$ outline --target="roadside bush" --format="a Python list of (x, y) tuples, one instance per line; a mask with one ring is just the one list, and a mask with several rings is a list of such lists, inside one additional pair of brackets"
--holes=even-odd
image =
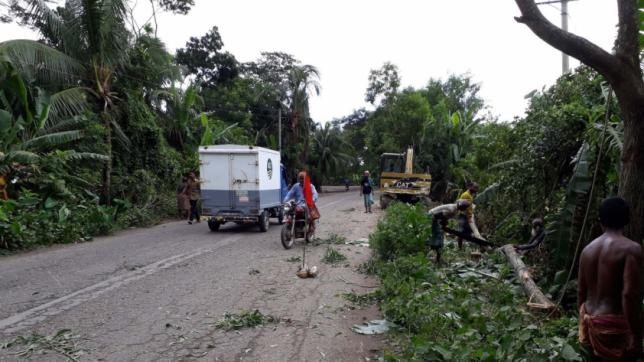
[[(379, 223), (370, 240), (376, 254), (382, 260), (374, 264), (382, 285), (377, 293), (384, 318), (401, 326), (389, 335), (396, 350), (385, 353), (385, 360), (400, 361), (581, 361), (577, 340), (577, 318), (568, 315), (558, 319), (548, 319), (541, 315), (534, 315), (525, 307), (527, 299), (519, 284), (513, 278), (514, 274), (500, 253), (490, 252), (479, 262), (470, 261), (469, 251), (457, 250), (453, 243), (448, 243), (443, 250), (443, 258), (449, 266), (439, 266), (429, 260), (423, 251), (430, 232), (429, 222), (422, 208), (403, 204), (393, 204)], [(515, 224), (519, 221), (511, 220), (507, 223)]]
[(422, 205), (410, 205), (396, 202), (390, 205), (387, 209), (384, 217), (378, 224), (375, 232), (370, 235), (370, 245), (380, 260), (390, 260), (398, 256), (422, 253), (425, 249), (425, 244), (431, 233), (431, 225), (429, 224), (427, 215)]
[[(446, 268), (438, 268), (423, 255), (403, 256), (384, 264), (379, 272), (382, 279), (381, 300), (380, 306), (384, 316), (402, 327), (393, 337), (401, 348), (396, 354), (388, 354), (386, 359), (394, 361), (423, 361), (434, 360), (457, 361), (545, 361), (550, 360), (581, 361), (577, 341), (576, 317), (566, 317), (553, 320), (530, 314), (525, 308), (526, 297), (517, 284), (501, 276), (506, 265), (500, 255), (492, 255), (477, 266), (468, 265), (467, 256), (446, 248), (450, 259), (459, 261)], [(467, 270), (474, 268), (487, 276)]]
[(94, 235), (106, 234), (113, 228), (113, 209), (101, 206), (95, 202), (74, 199), (60, 200), (49, 197), (43, 200), (39, 195), (28, 190), (23, 190), (18, 198), (14, 200), (0, 200), (0, 249), (30, 248), (39, 245), (50, 245), (56, 243), (69, 243), (88, 240)]

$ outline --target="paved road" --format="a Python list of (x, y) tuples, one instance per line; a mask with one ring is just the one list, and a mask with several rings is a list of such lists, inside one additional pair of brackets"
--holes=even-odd
[[(78, 345), (85, 352), (81, 360), (136, 361), (180, 360), (335, 361), (354, 361), (372, 357), (382, 344), (378, 338), (357, 335), (349, 330), (352, 325), (378, 316), (375, 308), (351, 311), (345, 307), (346, 302), (337, 295), (343, 291), (367, 292), (377, 282), (358, 273), (354, 269), (369, 258), (369, 249), (353, 245), (337, 247), (349, 258), (345, 264), (334, 267), (319, 262), (327, 246), (311, 247), (306, 260), (322, 269), (319, 278), (305, 280), (296, 278), (297, 263), (286, 262), (286, 258), (302, 255), (301, 245), (285, 251), (279, 241), (279, 226), (273, 225), (268, 233), (259, 233), (255, 228), (230, 226), (217, 233), (211, 233), (205, 223), (189, 225), (183, 222), (172, 222), (146, 229), (133, 229), (87, 243), (58, 247), (0, 259), (0, 342), (35, 333), (50, 335), (66, 327), (79, 336)], [(375, 224), (378, 214), (363, 214), (357, 192), (324, 194), (318, 204), (322, 215), (318, 236), (323, 238), (334, 232), (354, 241), (366, 237)], [(258, 309), (262, 312), (291, 320), (291, 322), (234, 332), (222, 332), (212, 326), (226, 312), (238, 312), (244, 309)], [(32, 354), (34, 360), (66, 360), (58, 354)], [(17, 359), (16, 348), (0, 351), (0, 360)]]

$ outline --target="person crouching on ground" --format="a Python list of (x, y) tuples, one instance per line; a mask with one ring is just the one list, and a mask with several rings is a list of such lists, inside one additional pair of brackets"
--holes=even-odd
[(361, 180), (360, 194), (364, 199), (365, 213), (372, 213), (371, 207), (374, 202), (373, 199), (373, 189), (374, 183), (370, 176), (369, 171), (364, 171), (364, 174)]
[(642, 361), (642, 297), (643, 253), (641, 245), (623, 236), (623, 228), (629, 223), (630, 213), (628, 204), (622, 198), (608, 198), (599, 207), (599, 220), (604, 233), (585, 247), (581, 254), (578, 277), (579, 337), (580, 343), (592, 351), (592, 360)]
[(472, 205), (469, 200), (463, 200), (461, 199), (452, 204), (447, 204), (436, 207), (428, 211), (428, 215), (432, 215), (432, 233), (431, 237), (428, 241), (429, 247), (436, 252), (436, 263), (440, 263), (441, 251), (444, 244), (444, 236), (443, 227), (445, 227), (450, 219), (455, 217), (459, 212), (465, 210)]

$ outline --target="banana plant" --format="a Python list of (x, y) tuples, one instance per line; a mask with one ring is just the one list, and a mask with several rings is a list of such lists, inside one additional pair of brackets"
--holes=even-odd
[(575, 164), (573, 174), (569, 182), (559, 211), (548, 233), (550, 241), (554, 251), (554, 260), (556, 265), (560, 268), (564, 268), (577, 241), (576, 238), (578, 232), (575, 221), (581, 205), (586, 198), (590, 190), (592, 181), (592, 172), (590, 164), (591, 153), (591, 148), (587, 143), (583, 143), (574, 160)]
[(234, 140), (234, 135), (231, 134), (231, 131), (237, 127), (237, 123), (230, 125), (226, 125), (220, 121), (211, 121), (205, 113), (201, 113), (201, 124), (204, 130), (201, 139), (200, 145), (211, 145), (218, 144), (223, 142), (228, 143)]

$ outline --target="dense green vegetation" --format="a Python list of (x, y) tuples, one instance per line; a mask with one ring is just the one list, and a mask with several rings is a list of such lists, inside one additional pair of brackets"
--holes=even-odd
[[(469, 250), (459, 251), (453, 242), (446, 245), (444, 265), (436, 265), (427, 257), (424, 243), (407, 244), (410, 233), (417, 232), (423, 234), (432, 229), (423, 207), (394, 203), (387, 211), (370, 240), (379, 257), (375, 269), (382, 281), (382, 286), (376, 294), (380, 302), (380, 309), (386, 318), (397, 323), (400, 327), (391, 337), (393, 349), (385, 354), (386, 360), (416, 361), (439, 360), (470, 361), (487, 361), (510, 360), (514, 361), (553, 360), (581, 361), (577, 340), (576, 319), (573, 315), (553, 318), (531, 313), (526, 306), (527, 298), (520, 286), (514, 279), (514, 274), (501, 253), (491, 253), (479, 263), (469, 260)], [(391, 254), (383, 254), (382, 250), (391, 250)]]
[[(356, 182), (364, 168), (378, 176), (380, 154), (414, 148), (416, 170), (428, 170), (433, 175), (432, 198), (439, 202), (453, 202), (469, 180), (479, 182), (483, 188), (476, 200), (476, 217), (482, 233), (496, 245), (526, 241), (531, 218), (544, 217), (548, 231), (544, 246), (526, 256), (527, 263), (538, 267), (535, 273), (540, 286), (566, 310), (574, 300), (576, 262), (580, 250), (600, 232), (595, 211), (601, 198), (620, 193), (635, 202), (641, 216), (641, 152), (641, 103), (644, 92), (630, 92), (641, 98), (627, 104), (628, 94), (614, 84), (632, 84), (621, 79), (641, 77), (638, 48), (631, 45), (634, 65), (621, 77), (606, 66), (580, 67), (549, 87), (531, 92), (525, 116), (501, 121), (489, 113), (473, 74), (453, 74), (444, 79), (429, 79), (425, 87), (401, 89), (397, 66), (389, 63), (371, 71), (364, 99), (373, 106), (320, 125), (311, 118), (308, 101), (320, 92), (319, 71), (280, 51), (259, 53), (257, 61), (242, 64), (226, 49), (217, 27), (191, 38), (173, 55), (156, 35), (155, 20), (137, 27), (127, 0), (62, 1), (56, 9), (43, 0), (16, 0), (0, 21), (17, 21), (38, 31), (40, 41), (13, 40), (0, 43), (0, 176), (7, 185), (7, 200), (0, 200), (0, 252), (43, 245), (84, 241), (120, 228), (152, 224), (176, 214), (175, 191), (181, 176), (198, 167), (197, 146), (222, 143), (252, 144), (277, 149), (282, 135), (283, 160), (291, 176), (301, 169), (308, 169), (317, 185), (336, 183), (347, 177)], [(401, 347), (390, 358), (464, 360), (579, 360), (573, 318), (546, 319), (529, 313), (523, 307), (525, 299), (499, 255), (491, 253), (476, 265), (448, 244), (445, 256), (447, 266), (434, 266), (427, 260), (425, 243), (431, 230), (421, 206), (392, 205), (370, 239), (378, 261), (366, 269), (376, 269), (384, 284), (378, 296), (384, 315), (405, 328), (397, 337)], [(151, 5), (180, 15), (189, 13), (193, 0), (157, 0)], [(336, 264), (344, 257), (328, 247), (327, 262)], [(642, 218), (634, 218), (635, 235), (641, 235)], [(608, 82), (614, 85), (616, 96), (612, 97)], [(625, 60), (624, 47), (616, 47)]]
[[(319, 184), (323, 175), (352, 163), (352, 158), (340, 151), (344, 144), (337, 129), (314, 124), (309, 113), (309, 98), (320, 91), (318, 69), (282, 52), (263, 52), (256, 62), (241, 63), (227, 51), (216, 26), (203, 36), (193, 37), (174, 55), (167, 51), (151, 22), (136, 28), (129, 1), (65, 1), (55, 8), (42, 1), (26, 0), (13, 3), (1, 21), (16, 20), (40, 33), (40, 41), (14, 40), (0, 43), (0, 175), (7, 184), (8, 200), (0, 200), (0, 249), (28, 248), (40, 244), (77, 242), (124, 227), (149, 224), (176, 215), (174, 193), (181, 176), (198, 167), (196, 149), (201, 144), (236, 143), (278, 148), (278, 115), (282, 115), (283, 161), (291, 174), (308, 167)], [(164, 10), (186, 15), (194, 1), (164, 1), (151, 4)]]

